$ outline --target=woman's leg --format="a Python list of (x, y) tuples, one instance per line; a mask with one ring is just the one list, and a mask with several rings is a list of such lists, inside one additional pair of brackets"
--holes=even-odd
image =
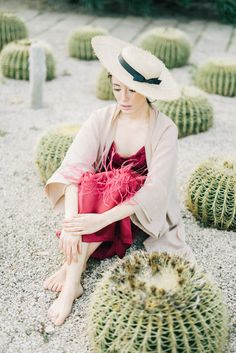
[[(67, 267), (67, 262), (65, 261), (61, 268), (52, 275), (45, 280), (43, 284), (44, 289), (46, 289), (59, 292), (61, 291), (65, 280)], [(86, 259), (83, 266), (82, 271), (83, 273), (86, 269), (87, 261), (91, 255), (102, 242), (94, 242), (92, 243), (87, 243), (89, 244), (88, 251), (86, 257)]]
[(80, 296), (81, 296), (83, 292), (83, 288), (80, 282), (83, 268), (87, 261), (89, 257), (102, 242), (95, 242), (91, 243), (81, 242), (81, 253), (78, 254), (78, 262), (72, 262), (70, 265), (66, 264), (66, 272), (64, 281), (63, 286), (61, 292), (58, 297), (51, 306), (48, 311), (48, 316), (55, 325), (61, 325), (65, 321), (66, 317), (70, 314), (74, 300)]

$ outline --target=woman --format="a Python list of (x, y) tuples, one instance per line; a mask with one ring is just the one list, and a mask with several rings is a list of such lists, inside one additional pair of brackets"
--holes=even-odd
[(66, 261), (62, 268), (44, 282), (44, 288), (60, 292), (59, 296), (49, 309), (48, 315), (54, 324), (61, 325), (70, 313), (73, 301), (84, 293), (80, 281), (82, 273), (90, 256), (100, 259), (116, 255), (123, 257), (127, 248), (132, 244), (138, 228), (142, 229), (147, 236), (143, 243), (147, 251), (166, 251), (180, 255), (194, 263), (195, 259), (191, 250), (185, 242), (185, 234), (179, 208), (176, 191), (177, 140), (178, 130), (172, 120), (152, 106), (147, 98), (162, 99), (173, 99), (179, 97), (179, 89), (169, 72), (163, 63), (149, 52), (110, 36), (98, 36), (92, 39), (92, 45), (98, 58), (110, 73), (114, 95), (117, 103), (93, 112), (83, 125), (69, 149), (61, 165), (48, 181), (45, 190), (55, 210), (65, 212), (65, 218), (62, 224), (59, 246), (65, 255)]

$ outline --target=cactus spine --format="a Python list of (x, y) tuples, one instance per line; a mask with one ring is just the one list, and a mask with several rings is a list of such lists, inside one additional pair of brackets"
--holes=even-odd
[(109, 33), (104, 29), (99, 27), (88, 26), (84, 26), (77, 29), (72, 33), (69, 39), (68, 45), (69, 51), (69, 55), (72, 57), (77, 58), (83, 60), (92, 60), (97, 59), (92, 48), (91, 41), (92, 38), (97, 35), (105, 35)]
[(41, 180), (45, 183), (51, 176), (57, 168), (59, 168), (65, 156), (67, 151), (71, 144), (80, 127), (79, 125), (70, 125), (66, 126), (61, 126), (55, 129), (49, 131), (41, 137), (37, 145), (36, 158), (36, 162)]
[(52, 52), (50, 48), (46, 43), (40, 41), (24, 39), (18, 41), (12, 42), (5, 46), (1, 53), (0, 60), (0, 64), (3, 75), (10, 78), (22, 80), (29, 80), (29, 50), (32, 44), (37, 43), (45, 49), (46, 61), (46, 70), (47, 68), (46, 79), (51, 81), (55, 76), (55, 60), (53, 56)]
[(191, 45), (187, 35), (183, 32), (175, 28), (167, 27), (157, 27), (143, 33), (139, 38), (138, 41), (140, 47), (151, 52), (152, 54), (156, 56), (165, 63), (166, 67), (170, 69), (175, 67), (179, 67), (187, 64), (191, 51)]
[(212, 283), (205, 273), (192, 266), (185, 260), (177, 256), (171, 256), (166, 253), (155, 253), (150, 254), (141, 251), (137, 251), (115, 263), (111, 269), (105, 273), (91, 297), (89, 307), (88, 330), (91, 347), (94, 353), (126, 353), (144, 353), (151, 352), (164, 353), (168, 352), (185, 353), (199, 352), (210, 353), (222, 353), (228, 333), (228, 312), (222, 300), (221, 292), (214, 283)]
[(236, 59), (232, 58), (213, 58), (208, 60), (197, 69), (194, 75), (194, 81), (197, 86), (209, 93), (232, 97), (236, 95)]
[(188, 208), (193, 214), (203, 225), (225, 230), (231, 230), (236, 231), (236, 162), (225, 158), (218, 158), (214, 157), (207, 160), (198, 166), (191, 176), (188, 183), (186, 197), (186, 204)]
[(0, 12), (0, 52), (4, 46), (10, 42), (20, 39), (27, 38), (28, 36), (28, 32), (26, 26), (22, 20), (16, 16), (12, 14), (8, 13)]
[(203, 92), (196, 88), (192, 86), (186, 86), (182, 88), (180, 99), (169, 101), (158, 101), (155, 104), (158, 108), (161, 111), (172, 119), (177, 126), (179, 131), (179, 138), (205, 131), (209, 129), (213, 124), (213, 109), (211, 105)]
[(103, 100), (113, 100), (115, 99), (113, 93), (111, 81), (109, 77), (108, 76), (108, 72), (107, 70), (103, 68), (100, 73), (96, 84), (96, 97)]

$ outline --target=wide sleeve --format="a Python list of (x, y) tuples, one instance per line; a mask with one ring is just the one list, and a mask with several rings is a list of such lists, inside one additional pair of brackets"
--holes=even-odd
[(60, 211), (64, 212), (64, 195), (66, 187), (71, 183), (71, 178), (67, 176), (71, 173), (72, 170), (76, 171), (76, 177), (79, 178), (85, 171), (94, 170), (93, 165), (97, 158), (100, 141), (100, 137), (99, 118), (95, 112), (90, 115), (90, 116), (83, 124), (67, 152), (60, 167), (58, 168), (48, 180), (44, 189), (51, 203), (54, 210), (58, 212)]
[(164, 224), (171, 195), (173, 195), (173, 188), (175, 187), (177, 162), (178, 138), (178, 130), (176, 125), (169, 125), (163, 132), (156, 147), (152, 157), (145, 182), (132, 198), (132, 200), (137, 206), (135, 209), (135, 216), (145, 229), (157, 237)]

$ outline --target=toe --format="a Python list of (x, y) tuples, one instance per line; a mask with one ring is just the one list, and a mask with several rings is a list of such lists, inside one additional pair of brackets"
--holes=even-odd
[(63, 324), (66, 318), (64, 315), (61, 315), (57, 316), (57, 317), (54, 322), (55, 325), (59, 325), (58, 326)]

